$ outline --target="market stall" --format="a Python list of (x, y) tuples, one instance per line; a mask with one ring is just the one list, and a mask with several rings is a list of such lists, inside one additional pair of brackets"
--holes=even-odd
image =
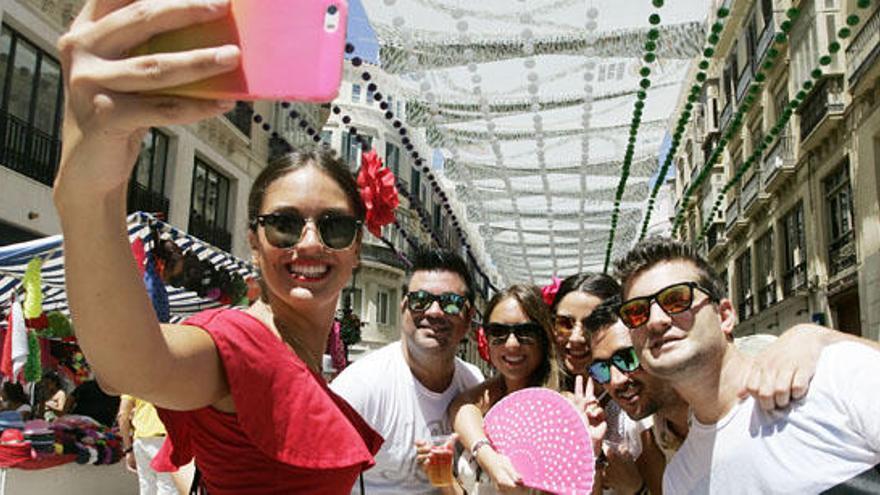
[[(65, 289), (63, 239), (60, 235), (0, 248), (0, 313), (3, 317), (0, 327), (0, 369), (5, 381), (22, 385), (36, 395), (45, 370), (55, 371), (71, 386), (80, 385), (90, 379), (87, 363), (77, 344), (69, 313)], [(0, 495), (11, 493), (50, 493), (61, 479), (66, 479), (65, 493), (89, 493), (90, 479), (114, 493), (123, 493), (137, 486), (121, 466), (105, 467), (123, 459), (119, 430), (85, 416), (61, 415), (24, 421), (20, 412), (13, 410), (0, 412)], [(253, 266), (144, 213), (134, 213), (128, 217), (128, 232), (132, 250), (159, 319), (166, 322), (177, 322), (198, 311), (227, 305), (246, 305), (256, 295)], [(52, 476), (37, 476), (27, 472), (52, 468)], [(95, 259), (95, 269), (100, 269), (101, 260)], [(38, 404), (31, 398), (31, 408)]]

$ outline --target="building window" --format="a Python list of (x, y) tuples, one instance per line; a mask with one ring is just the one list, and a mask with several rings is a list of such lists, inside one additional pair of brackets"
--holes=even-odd
[(362, 87), (358, 84), (353, 84), (352, 87), (351, 100), (354, 104), (360, 102), (361, 97), (361, 93)]
[(228, 209), (230, 203), (230, 183), (229, 179), (221, 175), (201, 159), (196, 156), (193, 177), (189, 228), (189, 232), (193, 235), (220, 248), (228, 251), (231, 247), (231, 234), (227, 231)]
[(757, 268), (759, 292), (759, 296), (758, 300), (759, 310), (763, 310), (776, 303), (776, 284), (774, 264), (774, 240), (773, 231), (769, 230), (765, 235), (758, 240), (757, 247)]
[(377, 324), (382, 325), (386, 325), (390, 324), (391, 300), (389, 292), (384, 290), (379, 290), (377, 294)]
[(52, 185), (60, 154), (60, 122), (62, 111), (61, 65), (46, 52), (40, 49), (8, 26), (3, 24), (0, 34), (0, 121), (0, 163), (9, 168), (47, 185)]
[(824, 184), (829, 237), (828, 242), (828, 256), (831, 276), (835, 275), (856, 263), (855, 237), (853, 228), (854, 222), (853, 216), (851, 184), (850, 185), (848, 159), (824, 180)]
[(251, 138), (251, 129), (254, 112), (253, 102), (237, 101), (234, 109), (224, 114), (227, 119), (231, 123), (247, 138)]
[(366, 99), (365, 103), (369, 105), (370, 104), (374, 101), (374, 98), (375, 92), (372, 88), (372, 86), (367, 86)]
[(320, 132), (320, 136), (321, 142), (327, 145), (331, 145), (332, 143), (332, 135), (333, 135), (332, 131), (328, 130), (324, 130)]
[(420, 200), (420, 196), (421, 184), (420, 179), (421, 175), (420, 171), (413, 168), (412, 171), (411, 178), (412, 180), (410, 193), (413, 198)]
[(441, 206), (439, 203), (435, 203), (433, 207), (434, 230), (440, 232), (442, 225)]
[(348, 131), (343, 131), (342, 142), (341, 156), (344, 163), (348, 164), (350, 171), (357, 171), (361, 163), (361, 153), (370, 149), (372, 145), (372, 137), (359, 135), (352, 136)]
[(386, 157), (385, 164), (390, 170), (394, 173), (395, 177), (399, 177), (399, 172), (400, 150), (398, 146), (390, 142), (386, 142), (385, 157)]
[(751, 252), (748, 248), (736, 261), (736, 269), (738, 280), (738, 315), (740, 321), (744, 321), (750, 318), (753, 312), (753, 303), (751, 269)]
[(168, 156), (168, 136), (153, 127), (145, 136), (141, 145), (141, 149), (129, 186), (127, 209), (129, 213), (137, 211), (160, 213), (167, 219), (169, 212), (169, 201), (165, 194), (165, 184)]
[(784, 216), (782, 223), (784, 242), (784, 275), (783, 292), (786, 297), (794, 293), (794, 291), (804, 286), (806, 282), (806, 249), (803, 204), (799, 202), (797, 206)]

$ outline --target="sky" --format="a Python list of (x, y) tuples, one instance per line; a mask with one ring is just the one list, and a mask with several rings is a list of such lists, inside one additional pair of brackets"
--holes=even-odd
[(369, 22), (364, 8), (360, 0), (349, 0), (349, 12), (347, 32), (347, 41), (355, 46), (355, 52), (346, 56), (346, 58), (360, 57), (367, 62), (378, 65), (379, 55), (379, 44), (375, 33)]

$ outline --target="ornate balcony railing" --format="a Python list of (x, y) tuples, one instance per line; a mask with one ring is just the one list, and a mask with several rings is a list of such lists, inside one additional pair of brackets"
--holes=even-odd
[(761, 181), (760, 169), (750, 176), (743, 187), (742, 196), (742, 207), (744, 210), (749, 208), (757, 197), (760, 189)]
[(9, 113), (1, 112), (0, 118), (0, 164), (5, 166), (37, 181), (49, 186), (53, 184), (55, 174), (60, 157), (61, 141)]
[(856, 254), (856, 249), (854, 235), (852, 230), (843, 236), (831, 242), (829, 246), (829, 258), (830, 272), (832, 276), (841, 272), (845, 269), (856, 264), (857, 259)]
[(822, 121), (829, 113), (839, 113), (844, 110), (843, 87), (843, 80), (841, 75), (824, 79), (820, 82), (818, 86), (807, 98), (801, 108), (800, 138), (803, 142)]
[(768, 22), (758, 39), (755, 52), (755, 57), (753, 60), (753, 68), (754, 72), (758, 72), (770, 47), (772, 44), (775, 34), (774, 22)]
[(736, 97), (736, 101), (739, 102), (743, 99), (753, 79), (753, 73), (751, 65), (746, 64), (737, 80), (735, 89)]
[(875, 63), (880, 55), (880, 9), (876, 9), (871, 17), (864, 25), (860, 31), (851, 41), (846, 51), (847, 61), (847, 76), (850, 87), (853, 87), (858, 81)]
[(763, 177), (765, 184), (774, 180), (777, 174), (785, 168), (793, 166), (795, 162), (794, 151), (794, 144), (790, 134), (786, 133), (779, 138), (764, 159), (763, 170)]
[(719, 120), (719, 131), (723, 134), (730, 122), (732, 117), (732, 104), (728, 101), (721, 113), (721, 116)]
[(730, 230), (735, 223), (738, 219), (739, 213), (739, 203), (738, 198), (734, 197), (729, 203), (726, 212), (726, 221), (725, 225), (727, 230)]
[(130, 213), (140, 211), (151, 213), (161, 213), (167, 221), (168, 220), (170, 201), (164, 195), (147, 189), (132, 179), (129, 185), (127, 200), (127, 211)]
[(707, 242), (707, 246), (710, 253), (711, 253), (712, 249), (725, 240), (724, 236), (724, 232), (722, 231), (719, 223), (713, 223), (709, 228), (706, 236)]

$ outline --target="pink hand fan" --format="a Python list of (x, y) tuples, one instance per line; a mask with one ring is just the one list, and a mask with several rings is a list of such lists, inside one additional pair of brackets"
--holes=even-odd
[(491, 408), (484, 418), (484, 427), (488, 437), (497, 451), (507, 456), (522, 477), (525, 486), (559, 495), (586, 495), (591, 492), (594, 474), (594, 462), (590, 436), (584, 419), (569, 401), (556, 392), (541, 388), (528, 388), (510, 394)]

